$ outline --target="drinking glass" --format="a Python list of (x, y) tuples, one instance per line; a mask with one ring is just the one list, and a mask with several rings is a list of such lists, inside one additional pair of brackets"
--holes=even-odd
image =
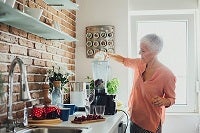
[(90, 106), (93, 101), (94, 101), (95, 97), (95, 89), (85, 89), (85, 93), (86, 97), (85, 99), (86, 103), (85, 107), (86, 115), (90, 114)]

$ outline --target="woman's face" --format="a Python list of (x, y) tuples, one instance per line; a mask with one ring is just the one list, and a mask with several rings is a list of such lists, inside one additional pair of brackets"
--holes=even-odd
[(156, 58), (157, 53), (151, 50), (148, 46), (148, 45), (143, 42), (143, 43), (140, 44), (140, 49), (139, 54), (141, 55), (141, 59), (146, 63), (147, 63), (154, 59), (155, 58)]

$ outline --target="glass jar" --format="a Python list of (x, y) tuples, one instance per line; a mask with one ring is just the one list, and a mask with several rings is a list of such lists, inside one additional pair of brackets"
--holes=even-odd
[(59, 105), (63, 104), (63, 95), (61, 89), (61, 81), (54, 81), (53, 84), (53, 89), (51, 95), (52, 105), (54, 105), (61, 106)]

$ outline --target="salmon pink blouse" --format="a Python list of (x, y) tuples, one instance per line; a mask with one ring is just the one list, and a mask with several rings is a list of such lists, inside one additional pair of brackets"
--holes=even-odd
[(167, 67), (163, 66), (163, 65), (157, 68), (157, 69), (149, 80), (143, 81), (142, 74), (145, 71), (146, 65), (141, 59), (135, 59), (125, 58), (123, 62), (123, 64), (127, 67), (132, 68), (134, 71), (134, 75), (133, 84), (128, 104), (129, 110), (128, 110), (130, 117), (131, 120), (140, 127), (149, 131), (156, 132), (157, 129), (160, 123), (164, 121), (164, 116), (165, 116), (164, 112), (166, 107), (157, 107), (152, 104), (152, 98), (156, 96), (158, 96), (166, 98), (170, 100), (171, 104), (171, 105), (175, 103), (175, 87), (176, 79), (174, 75)]

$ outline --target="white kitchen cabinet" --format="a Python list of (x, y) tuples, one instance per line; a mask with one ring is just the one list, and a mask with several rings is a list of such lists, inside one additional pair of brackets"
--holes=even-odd
[(36, 19), (29, 15), (11, 7), (1, 1), (0, 2), (0, 22), (1, 22), (14, 27), (25, 31), (39, 36), (44, 38), (48, 40), (62, 40), (70, 42), (77, 41), (77, 40), (68, 34), (58, 30)]

